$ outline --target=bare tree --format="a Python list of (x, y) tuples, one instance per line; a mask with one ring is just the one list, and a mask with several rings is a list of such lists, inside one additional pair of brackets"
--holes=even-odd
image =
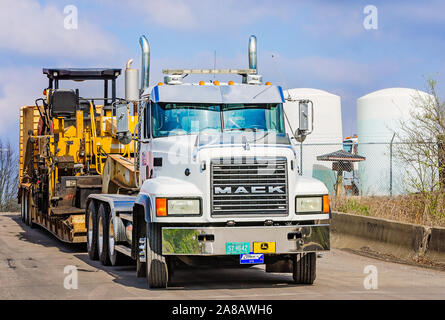
[(404, 167), (406, 188), (409, 192), (418, 194), (422, 200), (424, 207), (423, 213), (433, 215), (445, 215), (443, 211), (444, 207), (445, 177), (445, 104), (441, 102), (437, 92), (437, 81), (431, 78), (427, 79), (427, 89), (428, 95), (423, 95), (419, 94), (413, 98), (413, 110), (411, 111), (409, 120), (400, 120), (399, 127), (395, 135), (398, 141), (394, 148), (396, 157)]
[(18, 181), (19, 172), (18, 161), (18, 157), (16, 153), (13, 149), (10, 143), (4, 143), (0, 138), (0, 212), (9, 211), (17, 211), (18, 207), (17, 199)]

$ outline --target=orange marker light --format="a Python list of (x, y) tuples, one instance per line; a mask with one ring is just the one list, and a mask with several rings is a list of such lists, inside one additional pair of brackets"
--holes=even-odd
[(167, 203), (166, 198), (156, 198), (156, 216), (167, 216)]
[(266, 82), (265, 85), (271, 85), (271, 82)]
[(214, 85), (219, 86), (220, 82), (219, 84), (219, 80), (218, 82), (217, 80), (213, 82)]
[(323, 195), (323, 213), (329, 213), (329, 196), (327, 195)]
[(206, 83), (204, 81), (200, 81), (199, 84), (200, 85), (204, 85)]
[(163, 84), (164, 83), (160, 82), (159, 81), (158, 86), (162, 86)]
[(228, 85), (234, 85), (234, 82), (232, 81), (228, 81)]

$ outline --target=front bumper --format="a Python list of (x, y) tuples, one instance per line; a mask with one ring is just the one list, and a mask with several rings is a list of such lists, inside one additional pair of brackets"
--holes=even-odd
[(267, 242), (276, 244), (274, 252), (267, 252), (274, 254), (288, 254), (306, 252), (312, 252), (325, 251), (330, 249), (330, 236), (328, 223), (318, 225), (275, 226), (233, 227), (162, 227), (162, 255), (224, 255), (229, 254), (227, 251), (227, 243), (250, 243), (250, 252), (259, 253), (254, 251), (254, 242)]

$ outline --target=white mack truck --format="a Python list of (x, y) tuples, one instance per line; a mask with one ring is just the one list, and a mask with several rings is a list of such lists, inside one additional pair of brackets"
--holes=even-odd
[[(91, 259), (99, 259), (105, 265), (116, 265), (124, 255), (137, 260), (137, 276), (146, 277), (149, 288), (166, 288), (175, 269), (181, 265), (227, 267), (265, 264), (265, 272), (292, 273), (295, 283), (311, 284), (315, 281), (317, 252), (330, 250), (329, 224), (322, 222), (330, 219), (328, 190), (322, 182), (299, 175), (299, 151), (297, 141), (309, 133), (308, 101), (299, 101), (300, 123), (294, 125), (295, 132), (285, 133), (284, 95), (281, 87), (262, 82), (256, 66), (256, 38), (251, 36), (249, 42), (249, 69), (197, 69), (163, 70), (165, 82), (149, 86), (149, 45), (143, 35), (140, 39), (142, 50), (141, 89), (138, 84), (138, 70), (130, 68), (131, 61), (127, 62), (126, 79), (126, 99), (115, 103), (117, 134), (122, 144), (135, 143), (134, 163), (121, 157), (106, 160), (103, 171), (102, 193), (89, 195), (86, 200), (86, 221), (88, 253)], [(201, 81), (197, 83), (184, 83), (183, 78), (190, 74), (212, 75), (217, 74), (241, 75), (242, 82)], [(136, 132), (130, 133), (127, 127), (130, 103), (135, 104), (139, 121)], [(134, 180), (134, 187), (128, 188), (129, 182)], [(108, 188), (113, 180), (116, 188)]]

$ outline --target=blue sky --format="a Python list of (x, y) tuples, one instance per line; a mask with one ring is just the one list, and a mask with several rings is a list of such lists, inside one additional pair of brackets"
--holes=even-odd
[[(425, 77), (433, 75), (439, 80), (439, 91), (442, 97), (445, 68), (445, 18), (445, 2), (434, 0), (426, 2), (418, 1), (270, 1), (252, 0), (240, 1), (130, 0), (125, 2), (108, 0), (79, 1), (2, 0), (0, 16), (0, 137), (16, 144), (18, 140), (18, 112), (20, 105), (33, 105), (47, 83), (41, 72), (42, 67), (124, 67), (127, 58), (134, 58), (136, 68), (140, 65), (139, 35), (146, 34), (151, 46), (151, 82), (162, 80), (161, 69), (183, 67), (212, 68), (216, 50), (217, 67), (247, 67), (247, 51), (248, 37), (253, 33), (258, 39), (258, 67), (263, 79), (288, 88), (306, 87), (326, 90), (342, 97), (343, 134), (348, 135), (356, 132), (356, 100), (367, 93), (388, 87), (406, 87), (425, 90)], [(78, 30), (64, 29), (64, 8), (68, 5), (75, 5), (78, 10)], [(366, 5), (374, 5), (378, 11), (378, 30), (366, 30), (363, 25), (366, 15), (363, 11)], [(122, 95), (123, 77), (120, 77), (118, 92)]]

